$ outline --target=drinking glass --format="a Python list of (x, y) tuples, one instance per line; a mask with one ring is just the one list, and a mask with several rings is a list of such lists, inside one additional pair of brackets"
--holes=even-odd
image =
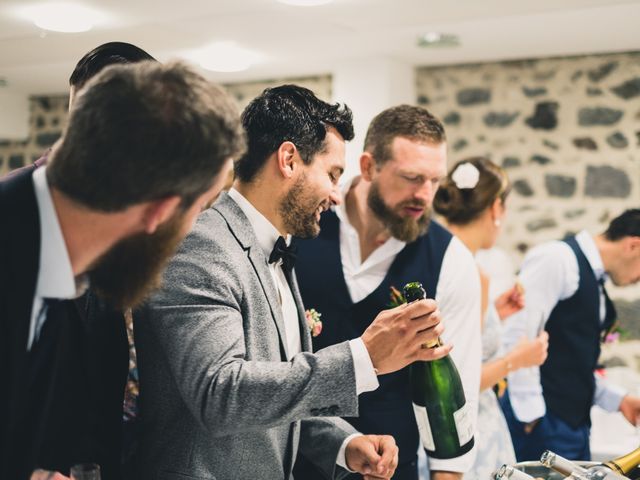
[(84, 463), (82, 464), (78, 464), (71, 467), (70, 474), (72, 480), (100, 480), (101, 478), (99, 465), (92, 463)]

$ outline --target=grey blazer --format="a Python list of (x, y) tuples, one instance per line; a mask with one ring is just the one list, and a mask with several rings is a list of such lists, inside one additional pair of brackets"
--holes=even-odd
[(303, 351), (287, 362), (284, 324), (267, 261), (249, 222), (237, 204), (224, 193), (213, 207), (200, 215), (194, 229), (184, 241), (166, 271), (163, 286), (142, 309), (133, 315), (140, 381), (140, 407), (142, 423), (138, 467), (140, 479), (263, 479), (268, 480), (289, 479), (298, 450), (321, 469), (327, 478), (341, 478), (348, 472), (335, 465), (338, 451), (345, 438), (356, 430), (336, 416), (356, 416), (358, 407), (353, 361), (348, 343), (342, 343), (311, 354), (311, 342), (297, 285), (292, 286), (298, 310)]

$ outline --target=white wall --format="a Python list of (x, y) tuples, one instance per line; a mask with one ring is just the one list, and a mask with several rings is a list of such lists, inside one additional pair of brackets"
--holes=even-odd
[(333, 101), (345, 103), (353, 110), (355, 135), (354, 140), (347, 145), (346, 158), (347, 165), (343, 180), (347, 180), (359, 173), (359, 157), (361, 153), (368, 125), (374, 116), (389, 107), (403, 103), (414, 104), (416, 95), (414, 66), (384, 57), (375, 57), (337, 65), (333, 73)]
[(29, 133), (29, 110), (28, 95), (14, 91), (9, 88), (4, 88), (0, 90), (0, 139), (7, 140), (23, 140), (27, 138)]

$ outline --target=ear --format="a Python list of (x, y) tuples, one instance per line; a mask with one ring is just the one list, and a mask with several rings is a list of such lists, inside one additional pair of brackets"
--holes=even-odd
[(366, 181), (371, 182), (373, 178), (373, 175), (377, 167), (375, 160), (372, 155), (368, 152), (363, 152), (360, 157), (360, 161), (361, 177)]
[(626, 237), (626, 250), (632, 255), (637, 255), (640, 251), (640, 237), (638, 236), (628, 236), (630, 237)]
[(284, 178), (290, 178), (294, 175), (295, 161), (297, 150), (296, 146), (291, 141), (287, 141), (282, 143), (276, 152), (278, 170)]
[(173, 216), (181, 202), (181, 198), (176, 195), (166, 198), (149, 202), (143, 212), (143, 225), (144, 231), (148, 234), (153, 234), (159, 226)]
[(490, 208), (491, 210), (491, 216), (493, 221), (498, 220), (502, 217), (503, 209), (503, 203), (501, 198), (496, 198), (492, 204)]

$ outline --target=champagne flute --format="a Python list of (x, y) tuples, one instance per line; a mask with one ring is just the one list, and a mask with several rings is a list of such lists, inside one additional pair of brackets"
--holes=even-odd
[(70, 472), (71, 480), (101, 480), (100, 469), (99, 465), (92, 463), (83, 463), (72, 466)]

